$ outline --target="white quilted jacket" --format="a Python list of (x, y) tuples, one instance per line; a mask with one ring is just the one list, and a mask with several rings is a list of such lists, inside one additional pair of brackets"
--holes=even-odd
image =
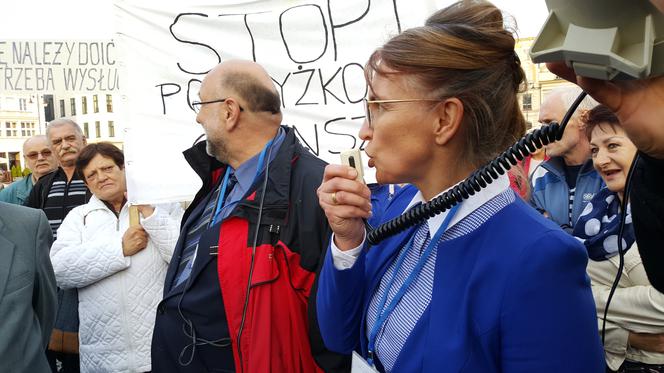
[(145, 372), (151, 370), (150, 348), (157, 304), (161, 300), (165, 274), (179, 234), (179, 227), (182, 211), (179, 204), (158, 205), (152, 215), (140, 222), (149, 236), (147, 248), (132, 256), (124, 258), (122, 250), (122, 237), (129, 225), (128, 205), (123, 206), (118, 218), (94, 195), (87, 204), (75, 208), (67, 215), (59, 229), (50, 254), (58, 286), (62, 288), (79, 288), (79, 312), (80, 324), (79, 333), (81, 372)]

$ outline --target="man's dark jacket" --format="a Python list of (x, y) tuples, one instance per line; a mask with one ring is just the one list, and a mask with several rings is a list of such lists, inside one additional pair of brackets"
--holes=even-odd
[[(158, 306), (152, 348), (152, 369), (156, 372), (214, 372), (241, 371), (245, 373), (271, 371), (278, 372), (310, 372), (315, 371), (342, 372), (350, 370), (350, 358), (327, 351), (324, 347), (316, 319), (315, 304), (315, 276), (322, 264), (331, 232), (317, 199), (316, 190), (321, 182), (325, 164), (302, 146), (291, 129), (284, 127), (286, 136), (275, 157), (270, 164), (255, 254), (252, 261), (253, 245), (265, 178), (265, 171), (256, 178), (254, 184), (228, 217), (202, 234), (190, 277), (183, 285), (174, 287), (174, 279), (181, 259), (186, 233), (215, 190), (226, 166), (206, 154), (204, 141), (185, 151), (185, 157), (204, 183), (184, 215), (180, 236), (166, 276), (163, 299)], [(253, 267), (251, 288), (247, 297), (247, 286), (252, 262)], [(312, 354), (318, 366), (313, 365)]]
[(662, 191), (664, 187), (664, 160), (653, 158), (640, 152), (640, 158), (635, 167), (632, 183), (632, 189), (630, 194), (633, 222), (640, 255), (649, 280), (653, 286), (660, 292), (664, 292), (664, 247), (662, 237), (664, 233), (664, 195)]
[[(34, 208), (43, 209), (45, 205), (49, 192), (57, 176), (64, 176), (64, 171), (60, 166), (57, 169), (41, 177), (35, 184), (24, 204), (24, 206)], [(86, 192), (85, 201), (89, 201), (92, 195), (88, 188)], [(72, 180), (79, 179), (78, 175), (75, 172)]]

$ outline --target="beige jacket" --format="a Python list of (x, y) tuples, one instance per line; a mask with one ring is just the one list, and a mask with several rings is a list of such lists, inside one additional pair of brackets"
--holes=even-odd
[[(617, 370), (625, 359), (650, 364), (664, 364), (664, 354), (635, 349), (628, 345), (629, 332), (646, 333), (664, 333), (664, 295), (653, 288), (647, 278), (636, 243), (625, 254), (623, 273), (620, 279), (619, 284), (611, 301), (607, 318), (605, 341), (606, 363), (613, 370)], [(591, 279), (593, 295), (595, 300), (600, 331), (607, 299), (619, 266), (619, 256), (617, 255), (605, 261), (588, 261), (587, 271)]]

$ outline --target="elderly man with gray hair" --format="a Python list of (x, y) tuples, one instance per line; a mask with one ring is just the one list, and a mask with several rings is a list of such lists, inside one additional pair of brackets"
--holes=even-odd
[[(603, 185), (603, 181), (594, 169), (590, 158), (591, 154), (590, 144), (585, 134), (585, 125), (581, 119), (582, 114), (596, 106), (597, 102), (588, 95), (581, 103), (567, 125), (562, 140), (546, 145), (546, 154), (551, 158), (547, 161), (542, 163), (531, 175), (531, 204), (539, 211), (570, 233), (575, 223), (587, 202), (591, 200)], [(560, 123), (567, 111), (581, 91), (576, 85), (554, 89), (548, 94), (540, 107), (539, 120), (542, 125), (547, 125), (552, 122)]]
[(26, 167), (31, 170), (31, 174), (19, 180), (15, 181), (6, 188), (0, 191), (0, 201), (14, 204), (23, 205), (34, 185), (41, 177), (53, 171), (58, 166), (58, 162), (49, 146), (48, 139), (43, 135), (37, 135), (27, 139), (23, 145), (23, 153)]
[[(48, 141), (55, 156), (60, 163), (60, 167), (53, 172), (41, 178), (35, 185), (25, 203), (26, 206), (43, 210), (47, 216), (54, 239), (57, 238), (57, 230), (68, 213), (73, 209), (88, 202), (91, 195), (83, 180), (75, 172), (75, 163), (81, 150), (87, 143), (80, 127), (74, 121), (62, 118), (50, 122), (46, 130)], [(56, 372), (56, 366), (60, 365), (60, 372), (79, 372), (78, 307), (78, 298), (76, 289), (64, 290), (58, 289), (58, 308), (55, 327), (51, 336), (47, 354), (52, 369)]]

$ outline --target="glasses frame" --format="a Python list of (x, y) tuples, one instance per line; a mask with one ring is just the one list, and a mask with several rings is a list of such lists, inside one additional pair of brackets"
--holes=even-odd
[[(207, 101), (194, 101), (191, 103), (192, 109), (193, 109), (195, 113), (199, 113), (201, 109), (200, 108), (202, 105), (216, 103), (222, 103), (229, 99), (231, 97), (226, 97), (226, 98)], [(244, 111), (243, 107), (238, 105), (240, 109), (240, 111)]]
[[(32, 153), (27, 153), (26, 152), (25, 157), (31, 160), (37, 160), (39, 157), (40, 154), (43, 158), (47, 158), (53, 155), (53, 151), (49, 149), (45, 150), (44, 150)], [(47, 151), (48, 155), (43, 154)]]
[(363, 99), (364, 103), (365, 115), (369, 128), (373, 128), (372, 122), (373, 120), (370, 108), (369, 107), (370, 104), (384, 104), (397, 103), (418, 102), (427, 101), (432, 102), (441, 101), (441, 99), (428, 98), (406, 99), (396, 99), (374, 100), (365, 99)]

